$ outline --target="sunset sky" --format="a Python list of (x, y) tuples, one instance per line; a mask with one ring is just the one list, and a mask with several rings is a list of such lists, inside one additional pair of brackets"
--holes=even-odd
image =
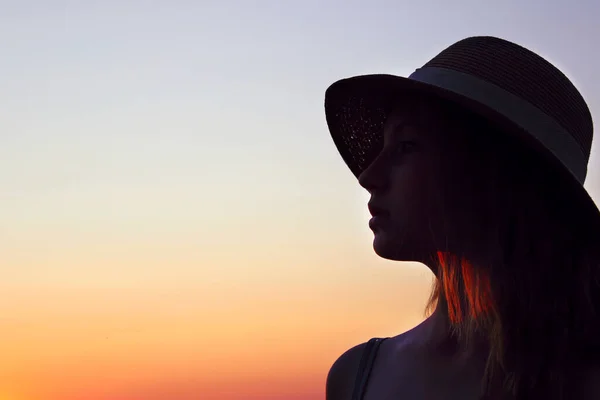
[[(366, 73), (408, 75), (453, 42), (471, 35), (494, 35), (515, 41), (539, 53), (563, 70), (581, 90), (598, 122), (600, 114), (599, 2), (595, 0), (561, 1), (333, 1), (118, 1), (0, 0), (0, 294), (0, 400), (307, 400), (324, 399), (325, 378), (330, 365), (344, 350), (371, 337), (397, 335), (421, 321), (432, 278), (425, 265), (382, 261), (372, 251), (366, 204), (368, 198), (340, 158), (327, 130), (323, 108), (324, 90), (336, 79)], [(600, 199), (600, 150), (595, 142), (586, 187), (594, 199)]]

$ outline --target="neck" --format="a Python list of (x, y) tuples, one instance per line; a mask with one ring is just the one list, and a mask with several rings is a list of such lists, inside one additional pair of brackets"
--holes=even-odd
[(439, 299), (436, 303), (434, 311), (417, 327), (419, 331), (419, 344), (426, 348), (433, 349), (437, 349), (447, 343), (451, 335), (451, 327), (448, 315), (446, 303), (444, 299)]
[(480, 333), (474, 332), (470, 338), (460, 337), (461, 332), (453, 327), (448, 314), (448, 309), (446, 300), (441, 293), (441, 296), (436, 303), (433, 313), (420, 325), (420, 335), (422, 339), (421, 345), (439, 354), (445, 354), (453, 357), (457, 355), (461, 357), (471, 357), (472, 355), (479, 354), (487, 348), (487, 341)]

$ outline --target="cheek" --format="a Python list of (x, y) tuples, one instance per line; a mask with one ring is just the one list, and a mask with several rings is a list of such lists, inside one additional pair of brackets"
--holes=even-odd
[(414, 168), (408, 169), (397, 172), (393, 177), (392, 184), (390, 190), (391, 212), (394, 219), (407, 223), (412, 222), (419, 223), (422, 218), (430, 211), (432, 198), (435, 194), (429, 178), (423, 174), (418, 174)]

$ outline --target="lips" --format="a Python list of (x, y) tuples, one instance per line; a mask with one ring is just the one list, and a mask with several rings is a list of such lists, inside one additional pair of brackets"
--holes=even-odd
[(374, 205), (376, 204), (368, 203), (368, 208), (370, 212), (373, 217), (385, 217), (389, 216), (389, 212), (385, 209), (381, 207)]

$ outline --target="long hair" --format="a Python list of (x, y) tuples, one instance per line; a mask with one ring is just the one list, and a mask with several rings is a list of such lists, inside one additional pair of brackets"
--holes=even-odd
[(439, 183), (439, 205), (443, 207), (445, 240), (439, 244), (434, 267), (437, 275), (428, 305), (429, 310), (441, 305), (445, 310), (454, 340), (468, 343), (477, 338), (483, 338), (488, 352), (482, 387), (482, 397), (493, 399), (569, 399), (580, 384), (577, 380), (587, 365), (600, 355), (600, 247), (598, 230), (586, 219), (588, 210), (574, 198), (571, 183), (560, 170), (551, 166), (544, 157), (527, 149), (522, 142), (499, 126), (445, 103), (439, 109), (444, 111), (440, 118), (448, 144), (444, 172)]

